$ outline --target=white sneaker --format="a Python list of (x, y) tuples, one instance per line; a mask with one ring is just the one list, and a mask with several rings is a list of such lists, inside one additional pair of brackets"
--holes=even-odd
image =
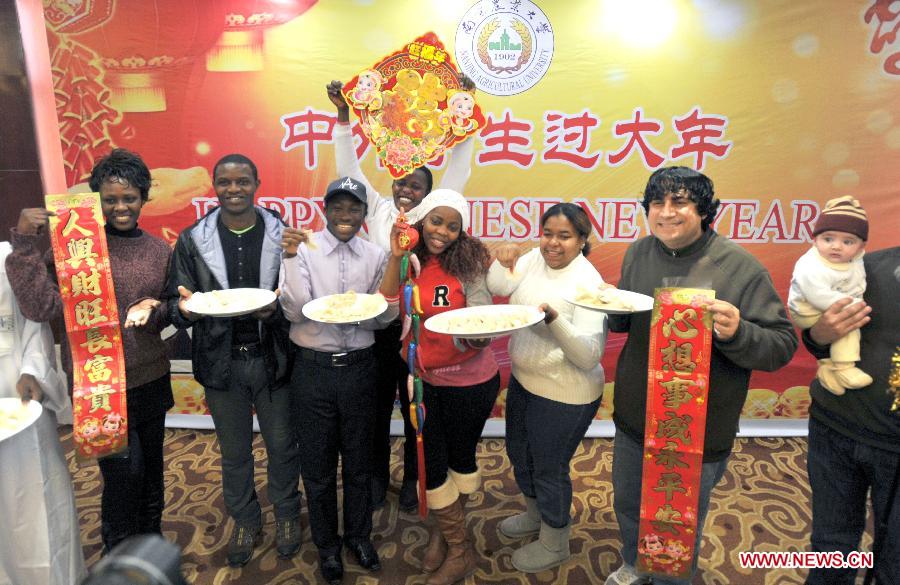
[(627, 564), (624, 564), (608, 576), (604, 585), (645, 585), (650, 582), (648, 578), (640, 575), (636, 571), (635, 567)]

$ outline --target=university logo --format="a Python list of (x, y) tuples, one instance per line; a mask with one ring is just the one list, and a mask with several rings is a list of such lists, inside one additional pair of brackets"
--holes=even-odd
[(553, 32), (549, 20), (535, 3), (528, 0), (481, 0), (468, 9), (459, 24), (456, 37), (456, 61), (462, 71), (474, 81), (479, 89), (491, 94), (505, 96), (521, 93), (531, 88), (541, 79), (550, 67), (554, 46)]

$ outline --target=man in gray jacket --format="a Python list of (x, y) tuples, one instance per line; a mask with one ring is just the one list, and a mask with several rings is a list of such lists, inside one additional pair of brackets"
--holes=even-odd
[(232, 566), (246, 565), (261, 535), (261, 511), (254, 485), (252, 414), (255, 409), (268, 454), (268, 495), (275, 508), (277, 552), (287, 559), (300, 550), (300, 496), (298, 490), (299, 462), (298, 449), (290, 419), (290, 394), (285, 384), (290, 376), (288, 325), (277, 302), (250, 315), (228, 318), (194, 315), (184, 306), (192, 293), (233, 288), (276, 288), (279, 276), (283, 223), (276, 213), (254, 205), (254, 195), (260, 183), (253, 161), (236, 153), (222, 158), (214, 167), (213, 182), (220, 206), (180, 234), (173, 254), (168, 287), (169, 295), (181, 297), (178, 303), (170, 303), (171, 322), (179, 328), (193, 327), (192, 357), (194, 377), (205, 387), (207, 403), (215, 425), (222, 456), (222, 484), (226, 508), (235, 523), (227, 551), (227, 563)]

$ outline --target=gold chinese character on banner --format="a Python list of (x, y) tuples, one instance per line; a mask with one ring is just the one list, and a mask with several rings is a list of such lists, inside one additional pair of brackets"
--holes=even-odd
[(675, 438), (679, 439), (686, 444), (691, 444), (689, 428), (689, 423), (693, 420), (691, 416), (687, 414), (679, 416), (673, 411), (666, 411), (665, 415), (670, 418), (658, 420), (658, 429), (656, 435), (659, 438)]
[(692, 400), (693, 396), (687, 389), (694, 383), (690, 380), (678, 378), (674, 378), (666, 382), (660, 382), (660, 385), (666, 390), (662, 393), (665, 408), (675, 409)]
[(87, 376), (90, 382), (95, 383), (102, 381), (106, 383), (110, 379), (112, 372), (105, 364), (113, 360), (112, 357), (104, 355), (96, 355), (86, 361), (83, 369), (87, 372)]
[(99, 328), (92, 328), (87, 331), (86, 337), (87, 339), (85, 343), (80, 344), (81, 347), (85, 347), (89, 352), (93, 354), (102, 349), (109, 349), (113, 347), (107, 335), (101, 333)]
[(681, 475), (675, 472), (670, 473), (662, 473), (659, 477), (657, 485), (651, 489), (655, 491), (665, 493), (666, 502), (669, 502), (674, 496), (674, 492), (687, 493), (687, 489), (683, 485)]
[(93, 413), (100, 409), (108, 411), (111, 411), (110, 399), (110, 395), (114, 394), (115, 392), (111, 386), (100, 384), (91, 393), (89, 397), (91, 402), (91, 406), (89, 412)]
[(83, 236), (93, 236), (94, 232), (78, 224), (79, 216), (77, 211), (73, 210), (70, 214), (67, 222), (62, 231), (63, 237), (68, 237), (73, 230), (78, 232)]
[(71, 286), (72, 296), (77, 296), (88, 295), (97, 296), (102, 294), (100, 283), (100, 274), (95, 267), (91, 267), (90, 274), (81, 271), (73, 275), (71, 281)]
[(684, 526), (684, 523), (681, 519), (681, 512), (673, 508), (670, 503), (665, 505), (666, 506), (658, 508), (655, 516), (655, 520), (651, 522), (659, 533), (670, 532), (675, 535), (681, 535), (677, 526)]
[(668, 346), (661, 349), (662, 363), (662, 371), (673, 371), (678, 375), (690, 375), (698, 365), (692, 359), (693, 344), (688, 342), (680, 344), (677, 344), (674, 340), (670, 340)]
[(65, 261), (74, 269), (80, 268), (83, 260), (87, 265), (92, 267), (96, 265), (96, 259), (99, 255), (93, 249), (94, 241), (84, 237), (83, 239), (71, 240), (67, 243), (67, 249), (70, 257)]
[(665, 322), (662, 327), (662, 332), (665, 337), (675, 336), (682, 339), (690, 339), (696, 337), (699, 333), (698, 329), (686, 319), (697, 319), (696, 309), (690, 308), (684, 310), (675, 310), (672, 317)]
[(689, 464), (679, 458), (684, 455), (677, 450), (677, 444), (673, 441), (666, 441), (667, 446), (661, 449), (656, 456), (655, 461), (656, 464), (664, 467), (670, 471), (676, 467), (689, 468)]
[(85, 300), (80, 301), (74, 305), (75, 319), (78, 324), (84, 326), (90, 326), (108, 320), (103, 313), (103, 298), (97, 298), (91, 301)]

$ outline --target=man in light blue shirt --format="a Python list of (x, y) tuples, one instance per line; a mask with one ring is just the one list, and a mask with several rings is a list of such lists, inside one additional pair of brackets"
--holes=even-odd
[(362, 567), (374, 571), (380, 568), (379, 558), (370, 540), (372, 509), (370, 486), (376, 391), (376, 363), (373, 350), (374, 330), (384, 328), (397, 316), (397, 304), (393, 303), (377, 317), (355, 324), (326, 324), (308, 319), (302, 312), (303, 306), (317, 298), (346, 292), (377, 293), (383, 277), (388, 255), (378, 246), (357, 237), (367, 212), (366, 188), (359, 182), (347, 176), (330, 183), (325, 196), (326, 229), (317, 233), (285, 228), (282, 242), (281, 303), (284, 314), (291, 323), (290, 338), (294, 345), (295, 363), (291, 382), (300, 445), (303, 482), (307, 496), (313, 540), (319, 550), (321, 571), (328, 583), (340, 583), (343, 573), (341, 555), (342, 541), (338, 534), (336, 476), (339, 453), (342, 461), (344, 498), (343, 540)]

